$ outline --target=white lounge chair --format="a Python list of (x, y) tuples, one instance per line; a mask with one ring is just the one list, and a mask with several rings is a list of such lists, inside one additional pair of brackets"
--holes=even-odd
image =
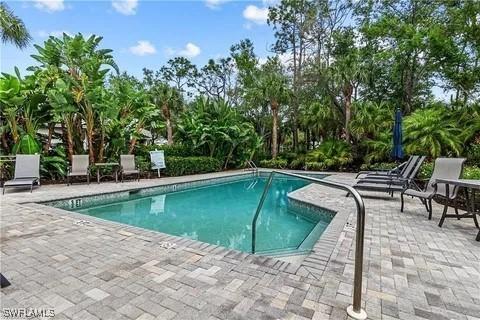
[(7, 187), (30, 187), (30, 192), (32, 192), (34, 184), (40, 185), (40, 155), (29, 155), (17, 154), (16, 157), (15, 166), (14, 179), (5, 182), (3, 186), (3, 190), (2, 194), (4, 194)]
[[(435, 161), (434, 169), (431, 177), (423, 190), (409, 189), (404, 190), (401, 194), (401, 212), (403, 212), (404, 206), (404, 195), (420, 198), (419, 199), (425, 206), (429, 214), (429, 221), (432, 217), (432, 200), (435, 195), (446, 197), (446, 188), (445, 184), (437, 184), (435, 179), (459, 179), (463, 171), (463, 166), (466, 160), (465, 158), (437, 158)], [(450, 201), (456, 198), (458, 192), (458, 188), (456, 188), (450, 192)]]
[(90, 184), (90, 173), (89, 156), (87, 155), (73, 155), (72, 158), (72, 163), (71, 167), (68, 168), (67, 177), (67, 185), (70, 185), (70, 177), (77, 176), (86, 176), (87, 180), (87, 183)]
[(135, 159), (134, 155), (120, 155), (120, 162), (121, 170), (120, 168), (121, 179), (122, 183), (124, 180), (124, 176), (127, 175), (136, 175), (139, 182), (140, 180), (140, 171), (136, 165), (135, 164)]

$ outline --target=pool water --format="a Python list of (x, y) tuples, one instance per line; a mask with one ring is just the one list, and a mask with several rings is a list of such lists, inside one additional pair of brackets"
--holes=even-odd
[[(132, 194), (128, 200), (76, 210), (81, 213), (100, 218), (201, 241), (247, 252), (251, 251), (252, 220), (266, 183), (266, 177), (250, 177), (228, 182), (140, 198)], [(298, 249), (315, 228), (316, 240), (329, 223), (329, 219), (322, 215), (303, 214), (300, 209), (291, 207), (287, 194), (308, 184), (307, 181), (295, 178), (274, 178), (257, 223), (257, 234), (256, 247), (257, 252), (286, 252)]]

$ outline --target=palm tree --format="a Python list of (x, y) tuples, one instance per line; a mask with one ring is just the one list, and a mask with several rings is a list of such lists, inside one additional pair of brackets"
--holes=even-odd
[(178, 90), (172, 87), (167, 84), (161, 84), (156, 91), (158, 91), (158, 95), (155, 100), (159, 99), (158, 100), (161, 107), (161, 111), (164, 118), (166, 122), (167, 136), (167, 144), (172, 146), (173, 142), (173, 132), (172, 113), (172, 109), (179, 105), (181, 101), (181, 96)]
[(287, 100), (288, 94), (287, 79), (282, 73), (280, 64), (278, 58), (269, 59), (256, 74), (256, 82), (253, 88), (251, 88), (249, 94), (253, 99), (257, 101), (262, 105), (266, 103), (270, 106), (272, 117), (271, 153), (274, 160), (277, 156), (278, 152), (278, 135), (279, 113), (280, 105)]
[(0, 32), (3, 44), (9, 42), (21, 49), (27, 47), (30, 42), (31, 37), (22, 20), (16, 16), (10, 8), (4, 2), (0, 2)]
[(457, 119), (453, 118), (449, 111), (445, 108), (441, 106), (435, 106), (425, 109), (419, 109), (405, 118), (404, 122), (405, 142), (407, 153), (414, 154), (427, 154), (434, 158), (451, 153), (458, 156), (462, 150), (462, 144), (461, 135), (462, 131), (458, 126)]

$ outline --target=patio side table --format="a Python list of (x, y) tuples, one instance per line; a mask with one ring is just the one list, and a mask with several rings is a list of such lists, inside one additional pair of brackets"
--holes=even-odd
[[(476, 227), (479, 228), (479, 224), (477, 218), (478, 210), (480, 213), (480, 208), (475, 208), (475, 195), (476, 191), (480, 190), (480, 180), (466, 179), (436, 179), (436, 183), (441, 183), (446, 185), (446, 200), (442, 216), (438, 226), (442, 227), (443, 223), (446, 218), (472, 218)], [(465, 207), (467, 212), (463, 215), (455, 214), (447, 214), (448, 209), (449, 205), (450, 194), (450, 186), (455, 187), (461, 187), (465, 188), (466, 197), (465, 201), (466, 201)], [(476, 241), (480, 241), (480, 230), (476, 237)], [(469, 190), (471, 194), (469, 195)]]
[(118, 173), (119, 163), (115, 162), (112, 162), (108, 163), (96, 163), (94, 164), (96, 168), (97, 176), (97, 182), (99, 185), (101, 178), (106, 177), (111, 175), (105, 175), (101, 176), (100, 173), (100, 169), (102, 168), (106, 168), (111, 167), (113, 170), (113, 177), (115, 178), (115, 182), (118, 183)]

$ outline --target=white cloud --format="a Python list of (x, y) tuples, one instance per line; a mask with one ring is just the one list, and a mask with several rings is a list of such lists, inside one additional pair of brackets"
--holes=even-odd
[(229, 0), (205, 0), (205, 4), (208, 8), (213, 9), (217, 9), (223, 4)]
[(62, 37), (64, 33), (71, 36), (73, 34), (66, 30), (55, 30), (48, 32), (50, 31), (43, 30), (39, 30), (37, 33), (38, 36), (44, 38), (46, 38), (50, 36), (58, 37)]
[(50, 13), (57, 11), (62, 11), (65, 9), (64, 0), (34, 0), (36, 8)]
[(201, 53), (201, 48), (193, 43), (189, 42), (190, 43), (187, 43), (183, 49), (176, 50), (176, 49), (169, 47), (168, 47), (164, 50), (166, 55), (168, 56), (172, 56), (176, 55), (183, 56), (189, 58), (193, 58), (197, 56)]
[(135, 55), (140, 56), (152, 55), (156, 53), (156, 49), (149, 41), (145, 40), (141, 40), (137, 42), (137, 45), (130, 47), (129, 50), (131, 53)]
[(138, 4), (138, 0), (112, 0), (112, 7), (118, 12), (124, 15), (135, 15)]
[(265, 64), (268, 60), (268, 57), (261, 57), (259, 58), (258, 59), (258, 64), (261, 66)]
[(184, 49), (179, 52), (179, 54), (186, 57), (191, 58), (198, 56), (201, 52), (201, 48), (196, 45), (192, 43), (187, 43)]
[(243, 17), (248, 20), (255, 23), (260, 25), (263, 24), (267, 24), (268, 14), (269, 11), (267, 7), (260, 8), (254, 5), (248, 5), (243, 12)]

